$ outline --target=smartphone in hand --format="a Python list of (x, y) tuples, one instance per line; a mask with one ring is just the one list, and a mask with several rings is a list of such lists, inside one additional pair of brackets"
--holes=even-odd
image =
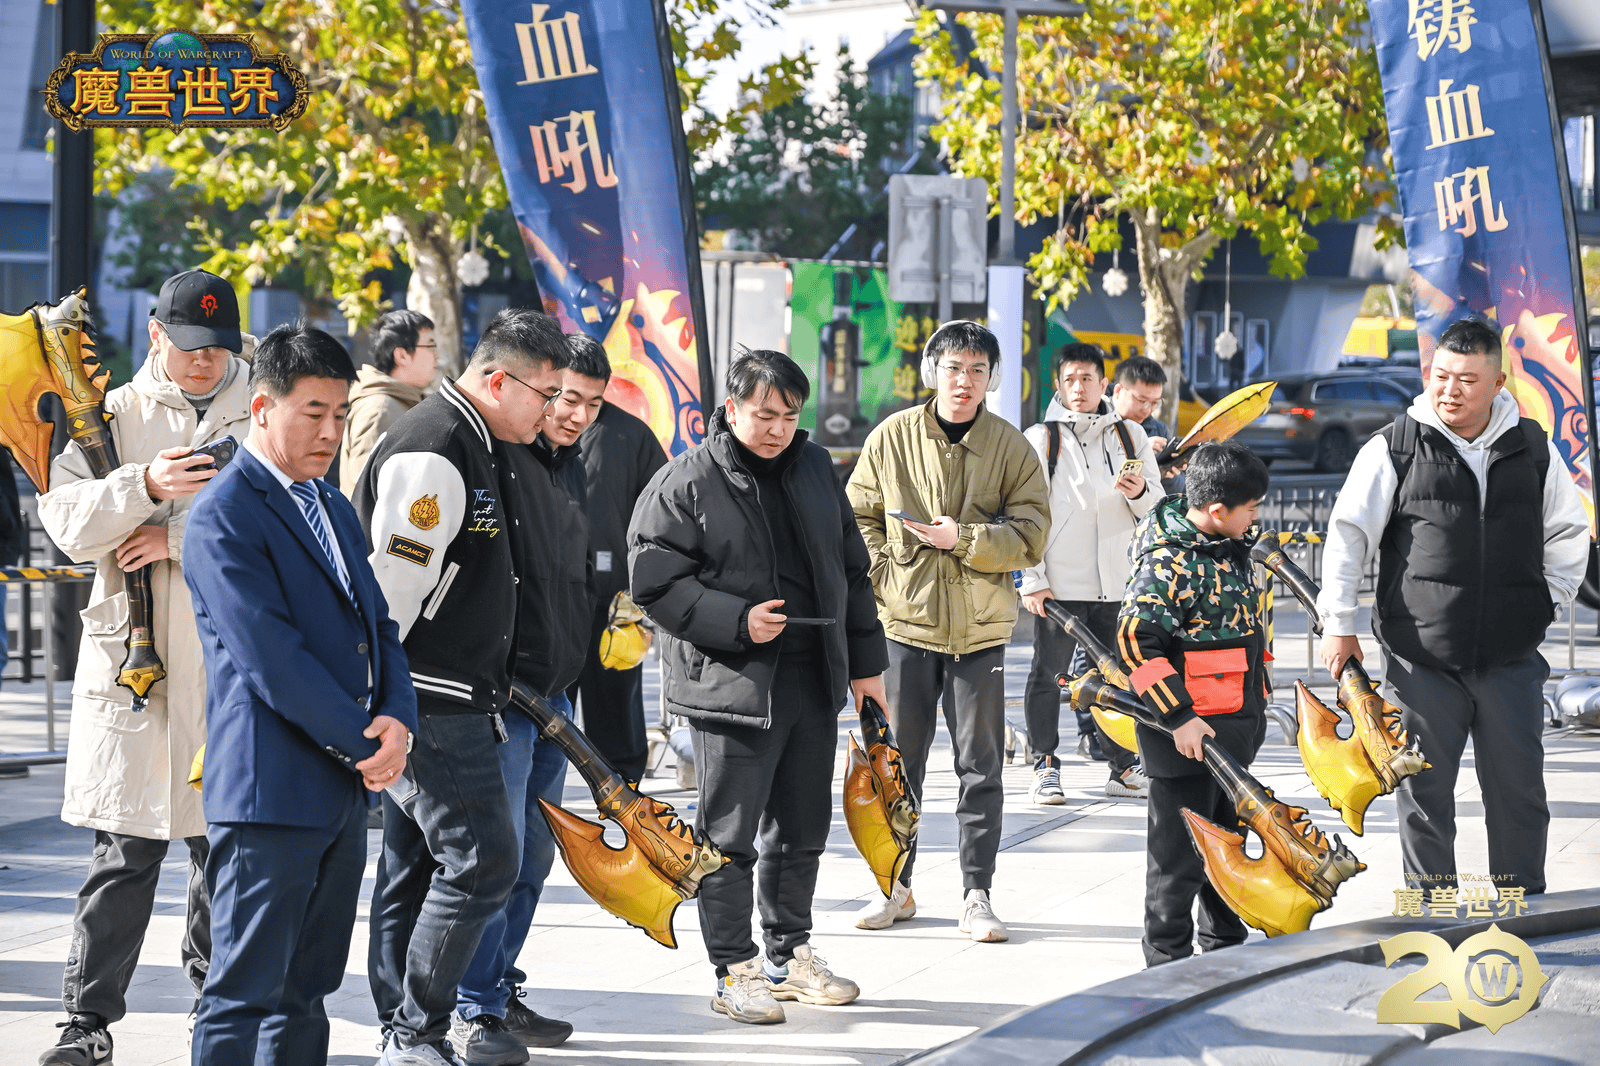
[(1142, 460), (1135, 458), (1131, 458), (1124, 461), (1116, 479), (1120, 481), (1126, 478), (1131, 474), (1138, 474), (1142, 475), (1143, 469), (1143, 464)]
[[(209, 444), (192, 449), (191, 456), (207, 455), (211, 457), (217, 470), (224, 468), (235, 456), (238, 446), (237, 440), (229, 434)], [(191, 464), (190, 469), (197, 468)]]
[(893, 510), (886, 512), (888, 517), (894, 518), (903, 522), (910, 522), (925, 525), (929, 524), (903, 510)]

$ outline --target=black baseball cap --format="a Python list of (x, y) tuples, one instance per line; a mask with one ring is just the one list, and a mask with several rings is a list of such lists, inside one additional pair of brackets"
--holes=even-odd
[(151, 315), (163, 327), (174, 344), (182, 350), (189, 351), (210, 347), (222, 347), (237, 354), (242, 351), (238, 302), (233, 288), (219, 276), (199, 269), (182, 272), (169, 278), (164, 282)]

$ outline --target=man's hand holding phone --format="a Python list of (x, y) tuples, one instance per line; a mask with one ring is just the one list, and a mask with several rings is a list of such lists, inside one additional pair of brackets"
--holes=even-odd
[(1145, 480), (1143, 476), (1143, 462), (1136, 458), (1131, 458), (1124, 461), (1114, 485), (1116, 489), (1129, 499), (1134, 499), (1140, 496), (1145, 488)]
[(777, 638), (782, 633), (787, 622), (787, 616), (777, 612), (776, 608), (781, 607), (785, 601), (781, 599), (774, 599), (753, 606), (748, 613), (747, 627), (752, 643), (765, 644)]

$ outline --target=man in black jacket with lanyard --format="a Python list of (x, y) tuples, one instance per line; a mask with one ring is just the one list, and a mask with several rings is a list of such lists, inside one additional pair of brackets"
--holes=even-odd
[(384, 841), (372, 903), (369, 975), (386, 1042), (380, 1066), (437, 1066), (450, 1061), (446, 1038), (459, 984), (489, 918), (503, 907), (516, 876), (519, 850), (496, 747), (508, 738), (503, 718), (517, 649), (518, 577), (526, 568), (515, 531), (530, 519), (505, 452), (535, 440), (568, 358), (564, 338), (553, 318), (534, 311), (510, 308), (494, 317), (461, 377), (404, 414), (372, 452), (354, 500), (366, 528), (374, 571), (401, 631), (418, 700), (418, 734), (408, 770), (410, 787), (386, 791)]
[[(699, 828), (733, 861), (704, 879), (699, 894), (702, 930), (718, 980), (713, 1009), (743, 1023), (783, 1022), (777, 997), (826, 1006), (851, 1002), (860, 992), (855, 983), (833, 975), (810, 947), (811, 903), (832, 814), (832, 776), (838, 737), (837, 715), (848, 693), (887, 705), (882, 678), (888, 653), (870, 584), (869, 556), (827, 452), (795, 429), (810, 384), (797, 364), (779, 352), (748, 351), (735, 360), (728, 375), (728, 401), (712, 414), (706, 442), (670, 462), (652, 479), (635, 510), (628, 537), (632, 596), (663, 630), (664, 698), (669, 709), (690, 719), (699, 791)], [(767, 961), (764, 966), (750, 933), (757, 831), (762, 839), (758, 887)]]

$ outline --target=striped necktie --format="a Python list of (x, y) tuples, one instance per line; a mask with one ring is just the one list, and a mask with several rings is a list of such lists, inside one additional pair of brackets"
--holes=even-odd
[(312, 482), (293, 482), (289, 487), (314, 535), (340, 580), (343, 588), (349, 598), (354, 602), (354, 595), (348, 578), (339, 565), (334, 553), (333, 545), (322, 520), (317, 491)]

